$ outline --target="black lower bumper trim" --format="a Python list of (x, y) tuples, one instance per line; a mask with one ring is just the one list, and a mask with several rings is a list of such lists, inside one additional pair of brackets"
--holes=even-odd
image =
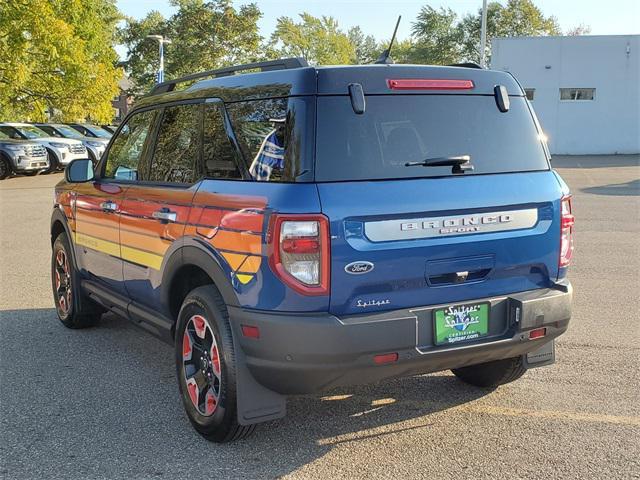
[[(427, 373), (524, 355), (537, 350), (564, 332), (570, 320), (572, 291), (570, 285), (561, 289), (543, 289), (499, 297), (469, 300), (463, 303), (488, 301), (492, 304), (489, 336), (478, 341), (450, 346), (435, 346), (432, 336), (432, 310), (440, 306), (421, 307), (374, 314), (339, 318), (328, 313), (306, 314), (256, 311), (233, 307), (229, 308), (231, 322), (238, 345), (242, 349), (247, 367), (258, 382), (270, 389), (282, 394), (299, 394), (316, 392), (339, 386), (369, 383), (387, 378)], [(389, 352), (398, 353), (398, 360), (392, 364), (377, 365), (373, 356)], [(257, 326), (260, 332), (259, 339), (242, 337), (241, 325)], [(546, 327), (545, 337), (529, 341), (528, 332), (532, 329)]]

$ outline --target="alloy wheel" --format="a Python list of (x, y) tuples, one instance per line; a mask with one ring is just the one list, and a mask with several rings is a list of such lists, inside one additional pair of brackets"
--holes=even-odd
[(194, 315), (188, 320), (183, 337), (182, 352), (184, 375), (188, 394), (198, 413), (204, 416), (211, 416), (215, 412), (219, 402), (222, 383), (220, 354), (214, 334), (206, 318), (201, 315)]
[(56, 254), (54, 275), (55, 281), (55, 290), (58, 306), (63, 316), (68, 315), (72, 304), (72, 288), (71, 273), (68, 258), (64, 249), (59, 249)]

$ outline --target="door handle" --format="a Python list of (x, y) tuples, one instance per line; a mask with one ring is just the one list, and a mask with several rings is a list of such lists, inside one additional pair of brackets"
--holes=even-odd
[(172, 211), (165, 207), (152, 213), (153, 218), (160, 220), (164, 223), (175, 222), (177, 218), (177, 213)]
[(106, 212), (115, 212), (117, 209), (117, 204), (114, 202), (110, 200), (103, 202), (100, 205), (101, 209)]

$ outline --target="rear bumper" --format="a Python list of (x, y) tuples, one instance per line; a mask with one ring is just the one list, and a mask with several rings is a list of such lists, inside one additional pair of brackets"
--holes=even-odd
[[(477, 341), (464, 344), (436, 346), (433, 341), (432, 312), (438, 305), (339, 318), (326, 313), (307, 314), (258, 311), (229, 306), (230, 318), (235, 338), (243, 352), (248, 369), (257, 381), (267, 388), (282, 394), (299, 394), (316, 392), (339, 386), (369, 383), (388, 378), (426, 373), (523, 355), (540, 349), (566, 330), (571, 316), (572, 287), (568, 284), (551, 289), (543, 289), (518, 293), (508, 296), (475, 299), (460, 303), (489, 301), (491, 305), (489, 336)], [(398, 361), (377, 366), (373, 356), (385, 353), (398, 353)], [(242, 335), (241, 324), (259, 328), (259, 338), (247, 338)], [(541, 339), (529, 340), (528, 331), (541, 327), (546, 327), (546, 335)]]

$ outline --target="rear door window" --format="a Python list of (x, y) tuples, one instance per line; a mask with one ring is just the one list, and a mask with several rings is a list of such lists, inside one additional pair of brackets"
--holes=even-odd
[(154, 182), (187, 184), (196, 181), (196, 165), (200, 152), (201, 120), (202, 104), (185, 104), (167, 107), (163, 111), (158, 131), (148, 180)]
[(204, 120), (203, 168), (205, 177), (217, 179), (242, 179), (237, 163), (238, 159), (225, 129), (223, 113), (222, 108), (220, 103), (209, 103), (205, 105)]
[(348, 96), (318, 97), (317, 128), (316, 181), (388, 179), (447, 176), (452, 175), (452, 167), (405, 166), (406, 162), (418, 162), (431, 158), (470, 155), (474, 170), (466, 175), (544, 170), (549, 168), (540, 137), (524, 97), (512, 97), (509, 112), (499, 112), (493, 96), (467, 95), (371, 95), (366, 97), (366, 112), (360, 116), (354, 113)]

